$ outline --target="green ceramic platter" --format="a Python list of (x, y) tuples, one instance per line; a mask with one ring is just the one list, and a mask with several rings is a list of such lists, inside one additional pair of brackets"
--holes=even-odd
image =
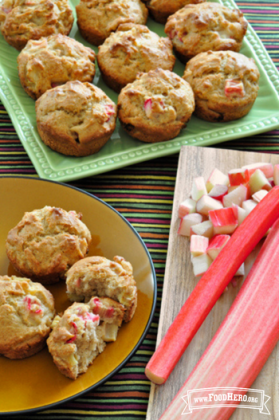
[[(115, 131), (108, 143), (97, 154), (82, 158), (68, 157), (55, 152), (43, 144), (37, 132), (36, 125), (34, 101), (24, 92), (18, 77), (16, 60), (18, 53), (15, 49), (8, 45), (0, 34), (0, 96), (12, 120), (18, 135), (38, 174), (42, 178), (63, 181), (68, 181), (106, 172), (118, 168), (157, 157), (169, 155), (179, 151), (182, 145), (204, 146), (253, 135), (273, 129), (279, 126), (279, 75), (273, 63), (257, 35), (249, 25), (241, 52), (247, 56), (255, 59), (260, 71), (260, 87), (258, 97), (250, 113), (242, 119), (226, 123), (210, 123), (193, 117), (186, 128), (182, 130), (178, 137), (170, 141), (153, 144), (146, 144), (134, 139), (124, 132), (118, 123)], [(117, 95), (105, 85), (97, 68), (94, 83), (108, 94), (113, 101), (117, 102)], [(70, 36), (92, 48), (97, 52), (97, 48), (90, 45), (82, 38), (75, 23), (71, 32)], [(149, 19), (148, 24), (149, 28), (164, 37), (164, 26)], [(184, 74), (184, 66), (177, 60), (174, 71), (180, 75)], [(233, 0), (222, 1), (225, 6), (232, 8), (237, 7)], [(79, 0), (69, 0), (74, 9)]]

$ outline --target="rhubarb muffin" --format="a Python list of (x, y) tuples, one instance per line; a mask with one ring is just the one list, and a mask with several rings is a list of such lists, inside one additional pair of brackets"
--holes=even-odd
[(132, 136), (144, 142), (159, 142), (169, 140), (177, 136), (189, 120), (194, 110), (195, 105), (193, 92), (191, 86), (180, 77), (174, 73), (167, 70), (157, 69), (146, 73), (139, 74), (134, 82), (126, 86), (121, 92), (118, 98), (118, 117), (124, 129)]
[(66, 282), (68, 298), (72, 301), (87, 301), (93, 296), (108, 297), (117, 301), (123, 305), (125, 309), (124, 321), (127, 322), (131, 320), (135, 312), (137, 304), (137, 290), (136, 283), (133, 276), (133, 270), (131, 264), (122, 257), (116, 255), (112, 261), (106, 258), (98, 256), (88, 257), (83, 260), (76, 263), (69, 269), (66, 275)]
[(83, 82), (92, 82), (95, 74), (95, 52), (89, 48), (84, 46), (79, 42), (65, 35), (57, 34), (38, 40), (29, 40), (25, 47), (18, 56), (17, 60), (20, 80), (23, 87), (29, 96), (37, 100), (43, 93), (50, 89), (63, 84), (69, 81), (76, 80)]
[(108, 36), (113, 32), (116, 31), (120, 24), (130, 22), (136, 24), (145, 24), (148, 16), (148, 10), (144, 4), (139, 0), (81, 0), (79, 4), (76, 8), (78, 25), (81, 35), (89, 42), (97, 46), (103, 43)]
[(74, 19), (72, 11), (67, 0), (2, 0), (0, 11), (0, 29), (6, 41), (15, 48), (20, 51), (27, 43), (31, 39), (37, 40), (43, 37), (59, 33), (68, 35), (72, 27)]
[(1, 327), (0, 342), (0, 354), (11, 359), (22, 359), (33, 355), (38, 352), (45, 346), (46, 339), (51, 330), (51, 325), (55, 315), (54, 304), (54, 300), (52, 294), (39, 283), (33, 283), (30, 279), (17, 277), (0, 276), (0, 323)]
[(43, 284), (49, 284), (57, 282), (74, 263), (85, 257), (88, 252), (91, 239), (90, 231), (82, 221), (82, 214), (74, 211), (66, 211), (60, 208), (47, 206), (44, 208), (25, 213), (22, 219), (14, 228), (9, 231), (6, 243), (6, 249), (7, 255), (16, 270), (23, 275)]
[(189, 4), (198, 4), (207, 0), (150, 0), (142, 0), (146, 2), (146, 5), (152, 17), (157, 21), (161, 23), (165, 24), (168, 17), (183, 7)]
[(112, 101), (102, 90), (91, 84), (77, 81), (70, 81), (63, 85), (49, 90), (42, 95), (36, 102), (36, 108), (37, 128), (43, 142), (52, 149), (65, 155), (78, 156), (87, 156), (98, 152), (110, 138), (116, 126), (116, 106)]
[(187, 64), (183, 78), (192, 86), (194, 92), (196, 105), (195, 114), (199, 117), (208, 121), (216, 122), (219, 121), (229, 121), (241, 118), (248, 113), (256, 100), (259, 87), (258, 83), (260, 74), (254, 60), (236, 52), (228, 51), (223, 51), (213, 52), (209, 52), (201, 53), (190, 60)]
[(181, 61), (185, 62), (201, 52), (205, 52), (211, 50), (215, 51), (226, 50), (239, 51), (247, 29), (247, 23), (242, 14), (238, 9), (230, 9), (218, 3), (204, 3), (193, 5), (187, 5), (168, 18), (165, 31), (172, 41), (176, 52)]
[(97, 58), (99, 67), (106, 84), (114, 90), (118, 92), (129, 83), (133, 82), (139, 72), (147, 72), (158, 67), (168, 70), (172, 70), (175, 63), (175, 58), (172, 51), (172, 44), (169, 39), (160, 37), (155, 33), (151, 31), (145, 26), (128, 23), (119, 26), (117, 31), (111, 34), (99, 48)]
[(124, 309), (122, 305), (112, 299), (93, 297), (88, 304), (82, 303), (75, 303), (66, 310), (62, 316), (56, 316), (52, 325), (53, 329), (47, 341), (49, 351), (53, 358), (54, 362), (62, 374), (72, 379), (76, 379), (78, 375), (87, 371), (88, 367), (92, 364), (94, 360), (105, 348), (106, 342), (115, 341), (117, 336), (118, 329), (121, 325), (123, 319)]

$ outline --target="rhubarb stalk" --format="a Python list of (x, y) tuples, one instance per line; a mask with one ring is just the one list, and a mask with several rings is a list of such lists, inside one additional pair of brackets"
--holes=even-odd
[(207, 316), (236, 273), (238, 269), (267, 231), (273, 224), (279, 216), (279, 186), (273, 188), (257, 205), (233, 234), (228, 242), (206, 272), (202, 277), (186, 301), (153, 355), (146, 367), (145, 373), (150, 380), (157, 384), (163, 384), (167, 379), (183, 353)]
[[(162, 416), (160, 420), (181, 419), (181, 414), (185, 406), (181, 397), (187, 394), (188, 390), (222, 387), (250, 388), (275, 346), (279, 338), (279, 273), (278, 269), (279, 251), (279, 219), (272, 228), (241, 289), (230, 310), (204, 354), (179, 392)], [(190, 416), (191, 420), (225, 420), (229, 419), (236, 407), (227, 406), (202, 410), (194, 410)]]

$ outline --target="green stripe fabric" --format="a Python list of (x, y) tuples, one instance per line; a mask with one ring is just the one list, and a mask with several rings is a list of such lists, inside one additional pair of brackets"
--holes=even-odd
[[(124, 367), (104, 384), (76, 399), (45, 411), (17, 416), (13, 418), (38, 420), (47, 419), (53, 420), (58, 419), (113, 419), (117, 420), (126, 419), (145, 419), (150, 387), (150, 383), (144, 375), (144, 369), (155, 348), (166, 258), (175, 182), (178, 160), (178, 154), (167, 157), (156, 159), (97, 176), (87, 178), (68, 183), (94, 194), (114, 207), (131, 222), (144, 241), (152, 257), (156, 271), (158, 286), (158, 296), (156, 310), (151, 327), (139, 349)], [(279, 67), (279, 3), (274, 1), (240, 1), (238, 5), (261, 39), (277, 67)], [(25, 152), (19, 140), (4, 106), (0, 103), (0, 175), (25, 175), (37, 177), (36, 172), (28, 156)], [(279, 126), (277, 130), (256, 136), (218, 144), (218, 147), (229, 149), (264, 151), (271, 153), (279, 153)]]

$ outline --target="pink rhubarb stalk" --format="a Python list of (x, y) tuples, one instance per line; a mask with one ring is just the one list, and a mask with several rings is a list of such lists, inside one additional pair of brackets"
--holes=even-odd
[(203, 322), (241, 265), (267, 231), (273, 224), (279, 216), (279, 186), (273, 188), (246, 218), (233, 234), (226, 245), (200, 280), (188, 298), (162, 340), (147, 366), (145, 372), (147, 377), (154, 382), (158, 384), (164, 383)]
[[(218, 387), (226, 387), (249, 388), (258, 375), (279, 339), (279, 273), (278, 269), (279, 251), (279, 220), (277, 220), (261, 249), (238, 295), (226, 317), (204, 354), (179, 392), (160, 419), (172, 420), (181, 419), (181, 414), (185, 406), (181, 397), (186, 394), (188, 390)], [(194, 410), (190, 416), (191, 420), (228, 420), (236, 407), (220, 407), (204, 410)]]

